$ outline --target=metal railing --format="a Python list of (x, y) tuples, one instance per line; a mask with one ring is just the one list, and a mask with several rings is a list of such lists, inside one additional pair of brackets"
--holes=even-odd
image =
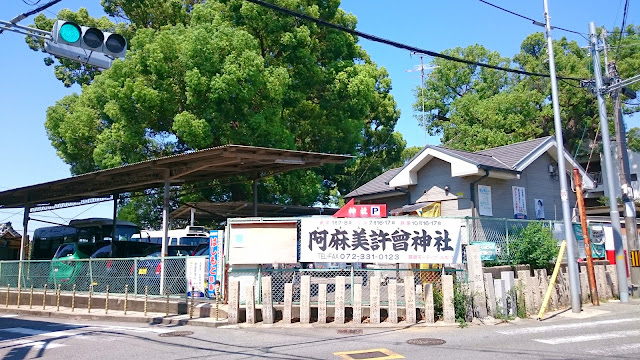
[[(72, 291), (75, 284), (77, 291), (105, 292), (108, 285), (110, 293), (124, 293), (126, 284), (130, 295), (144, 294), (147, 286), (149, 295), (183, 295), (187, 292), (186, 285), (186, 257), (165, 257), (165, 276), (164, 293), (160, 293), (160, 285), (161, 257), (146, 258), (84, 259), (26, 260), (22, 262), (22, 277), (20, 281), (22, 288), (28, 288), (32, 286), (37, 289), (42, 289), (46, 284), (49, 289), (56, 288), (60, 285), (62, 291)], [(0, 287), (8, 284), (13, 287), (17, 287), (20, 261), (1, 261), (0, 266)]]

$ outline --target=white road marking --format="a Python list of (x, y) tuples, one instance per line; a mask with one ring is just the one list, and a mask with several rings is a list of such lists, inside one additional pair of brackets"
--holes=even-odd
[(58, 344), (51, 342), (38, 341), (34, 341), (18, 339), (19, 340), (14, 340), (7, 344), (9, 348), (10, 347), (32, 347), (35, 349), (40, 349), (45, 348), (50, 349), (67, 346), (63, 344)]
[(513, 335), (530, 334), (546, 332), (550, 331), (563, 330), (582, 328), (591, 327), (598, 327), (604, 325), (616, 324), (620, 323), (640, 321), (640, 318), (626, 318), (624, 319), (606, 320), (590, 322), (584, 322), (568, 324), (543, 326), (515, 329), (506, 330), (502, 331), (498, 331), (498, 333), (506, 335)]
[(553, 345), (562, 344), (582, 342), (598, 340), (617, 338), (623, 338), (633, 336), (640, 336), (640, 330), (627, 330), (625, 331), (616, 331), (601, 333), (586, 335), (581, 335), (562, 337), (553, 338), (547, 339), (534, 339), (534, 341)]
[(2, 318), (11, 318), (19, 316), (16, 314), (6, 314), (8, 315), (4, 315), (0, 316)]
[(602, 349), (587, 351), (592, 354), (605, 356), (620, 355), (626, 354), (629, 355), (637, 352), (640, 348), (640, 343), (636, 343), (634, 344), (616, 345), (606, 349)]
[(83, 329), (94, 329), (110, 331), (128, 332), (143, 333), (158, 333), (158, 334), (171, 332), (175, 330), (171, 329), (152, 328), (138, 327), (113, 326), (107, 325), (93, 325), (71, 324), (66, 325), (80, 326), (84, 326)]

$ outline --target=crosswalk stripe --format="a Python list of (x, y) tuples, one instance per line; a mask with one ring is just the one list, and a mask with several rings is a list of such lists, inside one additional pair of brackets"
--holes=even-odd
[(4, 315), (0, 316), (2, 318), (11, 318), (19, 316), (16, 314), (6, 314), (8, 315)]
[(640, 336), (640, 330), (627, 330), (625, 331), (615, 331), (595, 334), (585, 335), (581, 335), (562, 337), (546, 339), (534, 339), (534, 341), (553, 345), (562, 344), (582, 342), (597, 340), (609, 339), (616, 338), (623, 338), (633, 336)]
[(625, 319), (606, 320), (591, 322), (585, 322), (568, 324), (544, 326), (534, 327), (515, 329), (506, 330), (502, 331), (498, 331), (498, 333), (506, 335), (513, 335), (530, 334), (546, 332), (551, 331), (590, 327), (598, 327), (604, 325), (623, 323), (628, 322), (632, 322), (640, 320), (640, 318), (627, 318)]
[(609, 348), (587, 351), (590, 353), (596, 355), (608, 356), (617, 355), (628, 354), (632, 354), (640, 350), (640, 343), (636, 343), (634, 344), (616, 345)]

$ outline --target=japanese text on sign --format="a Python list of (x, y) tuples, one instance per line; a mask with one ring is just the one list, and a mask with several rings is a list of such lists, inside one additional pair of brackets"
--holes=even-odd
[(394, 219), (378, 220), (356, 219), (346, 219), (342, 220), (321, 218), (301, 219), (301, 250), (300, 261), (307, 262), (322, 262), (327, 261), (358, 262), (397, 263), (457, 263), (461, 262), (460, 249), (460, 220), (452, 219), (419, 220), (410, 217), (395, 217)]

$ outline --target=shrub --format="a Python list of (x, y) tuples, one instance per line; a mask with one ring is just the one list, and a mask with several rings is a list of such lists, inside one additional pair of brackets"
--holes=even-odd
[(508, 246), (509, 251), (515, 264), (523, 264), (530, 265), (532, 269), (548, 268), (552, 260), (556, 257), (558, 249), (557, 241), (553, 237), (551, 229), (546, 226), (543, 222), (537, 221), (533, 222), (519, 232), (518, 240), (511, 241)]

